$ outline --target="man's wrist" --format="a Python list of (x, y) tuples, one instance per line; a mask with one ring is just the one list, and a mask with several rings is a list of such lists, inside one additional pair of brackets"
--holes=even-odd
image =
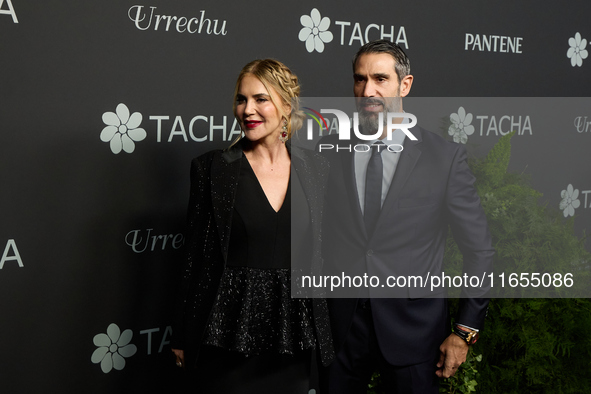
[(479, 333), (478, 330), (471, 329), (463, 325), (455, 324), (453, 329), (453, 333), (463, 340), (466, 344), (470, 346), (476, 343), (479, 337)]

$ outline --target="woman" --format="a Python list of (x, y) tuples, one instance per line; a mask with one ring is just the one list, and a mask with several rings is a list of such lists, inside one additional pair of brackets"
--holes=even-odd
[[(244, 133), (244, 137), (223, 151), (212, 151), (192, 160), (187, 242), (188, 257), (184, 268), (180, 300), (178, 304), (172, 345), (178, 366), (195, 366), (200, 393), (306, 393), (313, 386), (317, 359), (326, 365), (332, 360), (333, 353), (325, 299), (291, 299), (290, 294), (290, 267), (292, 258), (307, 262), (311, 270), (320, 272), (320, 226), (324, 185), (328, 169), (326, 161), (313, 153), (289, 145), (292, 124), (299, 128), (302, 117), (296, 103), (300, 89), (297, 78), (286, 66), (276, 60), (264, 59), (248, 63), (239, 75), (234, 94), (234, 113)], [(296, 213), (291, 221), (292, 208)]]

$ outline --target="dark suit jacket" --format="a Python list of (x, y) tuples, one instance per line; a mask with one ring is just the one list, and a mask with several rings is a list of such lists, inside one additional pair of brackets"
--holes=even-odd
[[(367, 237), (355, 184), (353, 154), (343, 150), (330, 150), (325, 155), (330, 161), (331, 171), (328, 184), (323, 247), (326, 272), (332, 274), (348, 272), (352, 275), (376, 275), (383, 281), (389, 276), (414, 276), (441, 275), (445, 242), (449, 226), (464, 256), (464, 272), (473, 275), (491, 272), (493, 250), (485, 216), (473, 183), (475, 179), (468, 166), (465, 148), (415, 126), (411, 131), (417, 137), (417, 141), (406, 140), (396, 170), (373, 235)], [(370, 289), (372, 314), (379, 345), (387, 361), (393, 365), (410, 365), (432, 359), (449, 331), (447, 304), (443, 288), (431, 294), (429, 288), (412, 287), (387, 289), (395, 298), (373, 298), (385, 296), (382, 288)], [(489, 289), (485, 287), (464, 292), (456, 322), (475, 328), (482, 328), (488, 302), (485, 295)], [(329, 299), (329, 307), (337, 351), (346, 338), (357, 299)], [(338, 141), (338, 135), (323, 138), (322, 143), (348, 145), (350, 141)]]
[[(227, 259), (233, 210), (243, 152), (241, 142), (224, 151), (218, 150), (209, 152), (193, 160), (191, 170), (191, 187), (188, 212), (188, 225), (186, 251), (187, 256), (183, 268), (180, 295), (175, 310), (175, 318), (171, 347), (179, 349), (184, 349), (188, 364), (196, 359), (216, 296)], [(320, 237), (325, 185), (328, 174), (327, 160), (311, 152), (287, 145), (291, 154), (292, 166), (297, 172), (309, 206), (315, 254), (313, 255), (310, 267), (311, 272), (320, 272), (322, 268)], [(326, 302), (322, 299), (313, 299), (313, 310), (317, 341), (323, 364), (328, 364), (334, 355)]]

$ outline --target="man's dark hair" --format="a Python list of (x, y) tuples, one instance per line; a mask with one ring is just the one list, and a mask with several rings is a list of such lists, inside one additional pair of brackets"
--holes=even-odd
[(356, 64), (359, 57), (364, 54), (385, 53), (389, 54), (395, 59), (395, 70), (397, 74), (399, 83), (405, 76), (410, 75), (410, 61), (399, 45), (386, 40), (375, 40), (367, 43), (360, 48), (355, 55), (352, 64), (354, 73)]

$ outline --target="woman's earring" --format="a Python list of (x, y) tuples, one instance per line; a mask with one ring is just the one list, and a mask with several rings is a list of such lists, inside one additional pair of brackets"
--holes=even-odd
[(284, 143), (288, 140), (288, 136), (287, 121), (288, 120), (284, 119), (282, 129), (280, 133), (279, 140), (283, 143)]

